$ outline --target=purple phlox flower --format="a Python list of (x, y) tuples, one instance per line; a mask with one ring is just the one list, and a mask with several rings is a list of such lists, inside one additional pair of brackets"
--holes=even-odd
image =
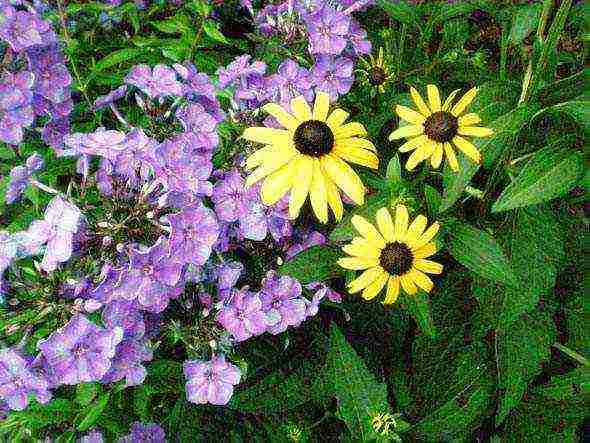
[(170, 253), (183, 262), (198, 265), (203, 265), (207, 260), (211, 253), (213, 244), (216, 242), (219, 235), (219, 227), (215, 216), (213, 212), (202, 204), (194, 207), (185, 209), (180, 212), (173, 214), (167, 216), (171, 230), (169, 241)]
[(287, 59), (280, 64), (276, 73), (272, 76), (272, 80), (278, 90), (279, 98), (281, 104), (287, 106), (292, 98), (303, 95), (308, 102), (311, 102), (313, 98), (313, 93), (309, 70), (300, 66), (298, 63), (291, 59)]
[(238, 170), (234, 169), (224, 174), (220, 180), (214, 186), (211, 198), (215, 206), (215, 211), (220, 221), (231, 222), (236, 221), (247, 212), (247, 205), (244, 200), (245, 190), (245, 183), (244, 179)]
[(313, 282), (306, 285), (305, 284), (305, 288), (312, 291), (315, 291), (311, 301), (307, 300), (306, 307), (306, 316), (308, 317), (315, 316), (319, 310), (319, 306), (323, 299), (327, 297), (331, 301), (338, 303), (342, 303), (342, 295), (337, 292), (332, 290), (329, 286), (321, 282)]
[(125, 378), (126, 382), (126, 386), (136, 386), (142, 384), (148, 372), (141, 363), (145, 361), (151, 361), (153, 357), (152, 351), (146, 342), (131, 339), (127, 339), (119, 343), (110, 368), (103, 378), (101, 383), (112, 383)]
[(235, 286), (244, 268), (243, 264), (236, 261), (222, 263), (216, 266), (215, 273), (217, 282), (218, 296), (220, 300), (225, 300), (230, 295), (231, 291)]
[(23, 129), (32, 125), (34, 121), (35, 115), (33, 105), (33, 94), (32, 89), (34, 84), (35, 78), (33, 73), (26, 71), (14, 74), (9, 72), (4, 73), (0, 81), (0, 141), (11, 144), (17, 144), (21, 142), (23, 137)]
[(286, 252), (286, 259), (289, 260), (298, 254), (313, 246), (326, 244), (327, 240), (326, 237), (322, 234), (316, 231), (306, 231), (301, 233), (298, 233), (300, 238), (298, 242), (292, 244)]
[(267, 327), (266, 313), (262, 309), (262, 303), (259, 295), (246, 290), (242, 291), (233, 290), (230, 296), (221, 304), (221, 308), (217, 315), (217, 320), (227, 331), (231, 333), (237, 342), (243, 341), (253, 336), (259, 335), (265, 332)]
[(9, 348), (0, 349), (0, 401), (5, 401), (10, 409), (15, 410), (22, 410), (27, 407), (29, 394), (33, 394), (40, 403), (45, 403), (49, 401), (51, 397), (48, 381), (31, 368), (29, 362), (15, 351)]
[(166, 443), (166, 438), (164, 430), (158, 425), (154, 423), (148, 423), (144, 424), (139, 422), (132, 423), (131, 433), (126, 436), (119, 439), (117, 443)]
[(152, 99), (161, 98), (172, 95), (175, 96), (182, 96), (183, 90), (181, 83), (177, 80), (175, 70), (165, 65), (157, 65), (152, 69), (150, 66), (142, 64), (134, 67), (128, 74), (125, 79), (126, 83), (135, 86), (141, 90)]
[(148, 248), (130, 249), (129, 259), (130, 263), (119, 284), (113, 291), (113, 296), (117, 299), (121, 299), (131, 301), (136, 299), (141, 308), (155, 312), (162, 312), (167, 306), (170, 298), (175, 298), (182, 289), (181, 274), (182, 276), (183, 263), (178, 262), (175, 255), (170, 256), (168, 242), (161, 236), (154, 245)]
[(99, 96), (94, 102), (94, 109), (98, 110), (109, 105), (122, 98), (127, 94), (128, 89), (128, 85), (125, 84), (111, 91), (107, 95)]
[(114, 161), (122, 152), (126, 147), (126, 136), (123, 132), (115, 130), (107, 130), (103, 127), (99, 127), (95, 132), (89, 133), (75, 133), (70, 136), (66, 137), (64, 141), (66, 146), (71, 149), (64, 151), (64, 155), (74, 155), (78, 154), (97, 155)]
[(267, 206), (262, 203), (259, 192), (262, 184), (258, 183), (247, 190), (245, 195), (247, 212), (240, 219), (240, 228), (239, 233), (245, 238), (260, 241), (264, 239), (269, 232), (274, 240), (279, 242), (291, 236), (292, 232), (292, 227), (288, 213), (288, 196), (284, 197), (272, 206)]
[(241, 372), (238, 367), (226, 361), (225, 356), (217, 356), (208, 362), (194, 360), (184, 362), (184, 374), (187, 380), (186, 387), (187, 399), (194, 403), (201, 404), (210, 403), (216, 405), (224, 405), (228, 403), (233, 393), (233, 386), (239, 383), (241, 376)]
[(103, 436), (101, 432), (97, 430), (91, 430), (89, 433), (80, 438), (79, 442), (77, 443), (104, 443), (104, 441)]
[(70, 132), (70, 123), (69, 118), (54, 118), (45, 125), (43, 129), (42, 136), (43, 140), (57, 151), (63, 149), (64, 139)]
[(246, 54), (238, 57), (225, 68), (219, 68), (217, 72), (219, 80), (218, 83), (219, 88), (223, 89), (239, 80), (244, 79), (249, 76), (254, 75), (264, 75), (266, 71), (266, 64), (261, 61), (255, 61), (250, 63), (251, 56)]
[(202, 105), (206, 111), (215, 119), (217, 123), (225, 120), (225, 115), (221, 108), (215, 93), (215, 87), (207, 75), (199, 72), (193, 64), (189, 63), (185, 63), (184, 65), (178, 64), (173, 65), (175, 70), (183, 80), (183, 95), (192, 102)]
[(79, 279), (68, 279), (59, 286), (58, 293), (60, 297), (72, 300), (83, 298), (87, 298), (88, 292), (91, 288), (92, 284), (90, 279), (86, 277), (83, 277)]
[(267, 321), (269, 325), (268, 332), (274, 335), (278, 334), (286, 330), (290, 326), (298, 326), (306, 319), (306, 301), (301, 297), (302, 289), (301, 284), (296, 280), (288, 276), (284, 276), (278, 277), (274, 271), (269, 271), (266, 277), (263, 281), (263, 286), (260, 293), (263, 309), (267, 316)]
[(35, 172), (37, 172), (43, 168), (44, 164), (43, 158), (39, 154), (35, 153), (27, 158), (25, 165), (14, 167), (10, 173), (10, 181), (9, 181), (6, 193), (6, 203), (9, 204), (13, 203), (19, 199), (28, 185), (31, 178)]
[(0, 231), (0, 274), (1, 276), (4, 272), (10, 265), (16, 256), (18, 251), (19, 243), (11, 234), (5, 231)]
[(315, 65), (312, 70), (312, 81), (316, 87), (316, 91), (322, 91), (328, 93), (332, 102), (336, 101), (340, 95), (346, 94), (350, 89), (354, 81), (353, 71), (354, 65), (353, 61), (346, 57), (335, 58), (328, 56), (318, 56)]
[[(39, 115), (46, 111), (52, 114), (56, 112), (61, 116), (67, 115), (71, 110), (72, 105), (71, 98), (71, 92), (72, 78), (64, 62), (64, 59), (57, 45), (53, 45), (33, 50), (28, 50), (30, 64), (35, 75), (35, 99), (36, 113)], [(59, 104), (63, 104), (65, 108), (54, 107)]]
[(209, 155), (198, 152), (198, 149), (206, 149), (206, 146), (192, 145), (193, 141), (199, 141), (196, 135), (191, 133), (183, 133), (162, 143), (156, 151), (152, 162), (157, 180), (162, 183), (168, 192), (191, 193), (198, 196), (212, 195), (212, 184), (208, 181), (213, 168)]
[(257, 74), (253, 74), (248, 76), (241, 82), (237, 85), (234, 95), (234, 99), (239, 105), (242, 110), (248, 110), (257, 108), (267, 101), (275, 101), (277, 90), (276, 86), (272, 80), (272, 78)]
[(2, 20), (0, 23), (0, 37), (7, 41), (14, 52), (20, 52), (30, 47), (38, 45), (46, 45), (55, 41), (56, 37), (49, 23), (41, 19), (37, 14), (27, 11), (18, 11), (11, 7), (4, 7), (2, 10)]
[(196, 142), (195, 146), (203, 146), (199, 151), (206, 152), (213, 152), (219, 143), (219, 138), (216, 130), (218, 121), (213, 116), (206, 112), (204, 106), (198, 103), (190, 103), (179, 108), (176, 112), (176, 116), (181, 122), (185, 130), (195, 135), (191, 138)]
[(101, 314), (103, 323), (108, 329), (112, 329), (117, 326), (122, 328), (124, 332), (124, 338), (129, 339), (129, 338), (138, 339), (144, 336), (146, 328), (143, 313), (139, 310), (135, 303), (123, 300), (116, 300), (107, 304), (104, 308)]
[(116, 346), (123, 340), (123, 330), (118, 327), (108, 330), (100, 328), (91, 322), (83, 315), (77, 314), (62, 328), (54, 332), (46, 339), (38, 343), (37, 347), (40, 351), (52, 373), (55, 383), (72, 385), (84, 382), (98, 381), (105, 375), (110, 367), (115, 354)]
[(305, 15), (304, 19), (306, 23), (309, 37), (309, 51), (313, 54), (321, 54), (338, 55), (344, 50), (348, 43), (347, 36), (349, 31), (350, 21), (350, 17), (326, 5), (312, 13)]
[(367, 33), (360, 25), (357, 20), (351, 19), (348, 38), (352, 46), (355, 55), (365, 55), (370, 53), (372, 48), (371, 42), (368, 40)]

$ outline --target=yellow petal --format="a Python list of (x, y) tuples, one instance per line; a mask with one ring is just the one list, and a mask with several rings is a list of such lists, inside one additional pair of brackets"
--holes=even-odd
[(307, 121), (312, 119), (312, 113), (311, 109), (309, 105), (303, 96), (298, 96), (290, 101), (290, 107), (293, 114), (297, 119), (301, 122)]
[(407, 231), (409, 217), (407, 209), (404, 205), (399, 204), (396, 208), (395, 219), (394, 224), (395, 236), (395, 240), (398, 241), (402, 240), (404, 238)]
[(386, 296), (383, 302), (386, 305), (395, 303), (399, 295), (400, 285), (400, 278), (396, 276), (389, 276)]
[(413, 266), (417, 269), (424, 272), (432, 274), (441, 274), (443, 270), (443, 265), (433, 261), (425, 259), (415, 259)]
[(477, 89), (478, 88), (474, 87), (467, 92), (461, 98), (452, 108), (451, 113), (457, 117), (462, 114), (465, 110), (471, 103), (475, 97), (477, 93)]
[(306, 199), (310, 189), (313, 175), (313, 164), (312, 159), (308, 156), (300, 156), (298, 159), (294, 160), (294, 173), (293, 186), (291, 190), (289, 205), (289, 217), (294, 220), (299, 214), (300, 210)]
[(413, 269), (408, 273), (408, 277), (412, 279), (416, 285), (422, 289), (426, 292), (430, 292), (434, 286), (432, 280), (426, 275), (422, 272), (415, 269)]
[(417, 165), (432, 155), (436, 147), (437, 143), (431, 140), (428, 141), (428, 142), (413, 152), (408, 159), (405, 166), (408, 171), (412, 171)]
[(397, 105), (395, 110), (399, 117), (408, 122), (414, 125), (421, 125), (425, 122), (426, 118), (421, 114), (405, 106)]
[(439, 91), (436, 85), (427, 85), (427, 92), (428, 100), (432, 114), (441, 110), (441, 100)]
[(328, 203), (337, 221), (341, 221), (343, 214), (343, 204), (337, 187), (333, 181), (326, 175), (325, 177), (325, 181), (327, 192)]
[(276, 119), (282, 126), (291, 131), (295, 131), (295, 130), (300, 123), (296, 118), (289, 113), (279, 105), (274, 103), (269, 103), (264, 105), (262, 109)]
[(288, 130), (263, 127), (250, 127), (245, 130), (242, 136), (245, 139), (253, 142), (277, 145), (288, 144), (291, 139), (291, 135)]
[(380, 258), (380, 249), (373, 247), (369, 242), (364, 242), (362, 243), (350, 243), (344, 246), (342, 249), (346, 254), (357, 257), (366, 258)]
[(367, 133), (365, 127), (361, 123), (355, 122), (351, 122), (340, 126), (333, 130), (334, 136), (336, 139), (352, 137), (357, 136), (365, 136)]
[(313, 119), (322, 121), (326, 121), (328, 114), (330, 103), (329, 95), (322, 91), (318, 91), (316, 94), (313, 112)]
[(405, 274), (400, 277), (400, 282), (402, 287), (407, 294), (411, 295), (416, 294), (417, 290), (416, 286), (410, 277), (409, 274)]
[(316, 216), (321, 223), (327, 223), (328, 219), (328, 210), (327, 193), (325, 185), (324, 178), (319, 159), (315, 158), (313, 161), (313, 177), (310, 190), (310, 197), (312, 208)]
[(493, 130), (489, 128), (484, 127), (468, 126), (460, 126), (458, 129), (458, 133), (462, 135), (468, 136), (483, 137), (488, 137), (493, 134)]
[(358, 215), (354, 215), (351, 220), (352, 223), (356, 230), (373, 245), (377, 248), (382, 249), (384, 248), (386, 243), (384, 239), (377, 229), (368, 221), (363, 217)]
[(405, 125), (407, 126), (402, 126), (397, 129), (390, 134), (388, 139), (391, 141), (403, 138), (411, 137), (423, 134), (424, 133), (424, 129), (423, 125)]
[(376, 219), (379, 230), (384, 238), (387, 242), (391, 242), (395, 241), (395, 234), (394, 225), (390, 214), (388, 208), (382, 208), (377, 211), (376, 215)]
[(413, 150), (429, 142), (430, 140), (427, 136), (423, 134), (408, 141), (401, 145), (399, 149), (400, 152), (408, 152)]
[(345, 148), (336, 145), (331, 154), (336, 155), (346, 161), (364, 166), (373, 169), (377, 169), (379, 164), (379, 160), (375, 153), (364, 149), (351, 147)]
[(293, 166), (289, 164), (271, 174), (265, 179), (260, 191), (261, 200), (265, 205), (269, 206), (274, 204), (284, 196), (288, 192), (292, 185), (293, 171)]
[(344, 148), (345, 149), (350, 147), (353, 148), (360, 148), (369, 150), (374, 152), (378, 152), (374, 145), (370, 140), (362, 138), (354, 137), (349, 138), (339, 138), (335, 140), (335, 144)]
[(481, 122), (481, 120), (477, 113), (470, 113), (462, 116), (458, 118), (458, 125), (461, 126), (469, 126), (477, 124)]
[(417, 241), (411, 245), (412, 249), (418, 249), (425, 245), (433, 239), (438, 232), (440, 228), (440, 224), (438, 222), (434, 222), (420, 237), (418, 241)]
[[(290, 151), (286, 151), (273, 149), (271, 154), (268, 154), (265, 158), (264, 163), (251, 173), (246, 179), (245, 185), (248, 188), (261, 179), (273, 173), (281, 168), (295, 158), (299, 156), (295, 150)], [(273, 161), (265, 161), (268, 159), (268, 155), (272, 156)]]
[(326, 121), (326, 123), (333, 131), (344, 124), (344, 123), (349, 116), (349, 113), (341, 109), (334, 109), (329, 116)]
[(339, 158), (328, 154), (323, 156), (322, 156), (320, 160), (324, 169), (332, 181), (349, 197), (358, 205), (362, 205), (364, 201), (365, 188), (362, 182), (358, 176), (350, 166)]
[(475, 146), (469, 141), (460, 136), (456, 135), (452, 140), (455, 145), (467, 156), (476, 163), (480, 163), (481, 159), (481, 155)]
[(426, 227), (427, 223), (427, 218), (422, 215), (418, 215), (413, 221), (410, 225), (406, 233), (404, 240), (411, 242), (417, 242), (422, 235)]
[(436, 253), (437, 249), (436, 250), (436, 245), (433, 243), (429, 243), (413, 251), (414, 258), (418, 259), (421, 258), (426, 258)]
[(377, 259), (362, 258), (354, 257), (346, 257), (338, 260), (338, 264), (342, 267), (346, 269), (355, 270), (363, 270), (368, 268), (377, 266), (379, 264)]
[(268, 146), (263, 148), (259, 149), (250, 155), (247, 159), (245, 163), (245, 169), (248, 170), (254, 169), (255, 167), (259, 166), (264, 162), (266, 157), (269, 153), (273, 151), (273, 147)]
[(431, 112), (420, 94), (415, 88), (411, 87), (410, 88), (410, 94), (420, 113), (426, 117), (430, 116)]
[(448, 96), (443, 105), (442, 108), (443, 111), (448, 111), (455, 97), (460, 91), (460, 89), (455, 89), (457, 90), (452, 91), (450, 95)]
[(383, 272), (371, 283), (363, 290), (362, 295), (363, 299), (368, 300), (372, 300), (382, 290), (386, 283), (389, 277), (387, 273)]
[(439, 167), (442, 161), (443, 153), (443, 144), (441, 143), (437, 143), (434, 151), (431, 157), (431, 163), (432, 167), (436, 169), (437, 168)]
[(348, 292), (351, 294), (358, 292), (373, 282), (378, 277), (384, 273), (384, 270), (380, 266), (376, 266), (366, 270), (356, 279), (349, 283), (348, 288)]
[(449, 165), (453, 171), (457, 172), (459, 169), (459, 165), (453, 148), (450, 143), (445, 142), (444, 145), (444, 149), (446, 157), (448, 161)]

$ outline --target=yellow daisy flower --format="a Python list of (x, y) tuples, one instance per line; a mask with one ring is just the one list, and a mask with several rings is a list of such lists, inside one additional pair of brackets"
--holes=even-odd
[(346, 163), (349, 162), (376, 169), (379, 162), (374, 144), (363, 137), (367, 135), (364, 125), (354, 122), (344, 123), (350, 114), (340, 109), (335, 109), (329, 114), (329, 94), (317, 92), (313, 111), (302, 95), (290, 101), (291, 114), (277, 104), (269, 103), (262, 108), (277, 120), (285, 129), (279, 129), (264, 127), (252, 127), (245, 130), (242, 138), (267, 145), (251, 155), (246, 162), (246, 170), (255, 170), (246, 178), (246, 186), (250, 186), (262, 179), (261, 196), (263, 203), (270, 205), (274, 204), (290, 191), (289, 216), (295, 219), (309, 194), (313, 212), (322, 223), (328, 222), (328, 205), (338, 221), (343, 216), (343, 207), (339, 189), (358, 205), (364, 204), (365, 187), (355, 171)]
[(444, 152), (452, 170), (457, 172), (459, 167), (454, 147), (457, 148), (473, 161), (477, 163), (481, 162), (481, 155), (477, 148), (465, 136), (486, 137), (492, 135), (493, 131), (485, 127), (475, 126), (482, 121), (476, 113), (463, 114), (476, 95), (477, 87), (473, 88), (467, 92), (454, 104), (454, 100), (460, 90), (453, 91), (443, 104), (438, 89), (435, 85), (427, 85), (428, 106), (415, 88), (410, 88), (412, 98), (418, 109), (418, 112), (405, 106), (396, 105), (396, 112), (399, 117), (411, 124), (399, 128), (391, 133), (389, 137), (390, 141), (403, 138), (409, 139), (398, 149), (402, 152), (414, 151), (410, 156), (406, 164), (406, 169), (410, 171), (423, 161), (429, 158), (432, 166), (436, 169), (440, 166)]
[(362, 73), (367, 83), (372, 87), (376, 87), (381, 94), (385, 93), (385, 89), (387, 85), (394, 77), (394, 75), (389, 68), (382, 46), (378, 52), (378, 56), (376, 57), (369, 53), (368, 59), (361, 57), (360, 60), (365, 69), (358, 69), (358, 72)]
[(365, 270), (362, 274), (347, 286), (350, 294), (362, 291), (362, 297), (367, 300), (371, 300), (388, 284), (384, 304), (392, 304), (398, 298), (400, 287), (409, 295), (415, 294), (418, 287), (429, 293), (433, 287), (433, 282), (425, 273), (440, 274), (444, 267), (440, 264), (426, 259), (436, 253), (436, 247), (432, 240), (438, 231), (440, 226), (438, 222), (433, 223), (427, 230), (427, 218), (420, 214), (410, 224), (407, 208), (403, 205), (398, 205), (393, 221), (388, 208), (382, 208), (376, 213), (377, 228), (363, 217), (356, 215), (350, 220), (361, 236), (353, 238), (351, 243), (343, 247), (343, 251), (351, 256), (342, 258), (338, 262), (341, 267), (352, 270)]

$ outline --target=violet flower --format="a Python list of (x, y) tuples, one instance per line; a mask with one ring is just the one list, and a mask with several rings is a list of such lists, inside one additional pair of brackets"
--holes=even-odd
[(134, 422), (131, 427), (131, 432), (126, 436), (119, 439), (117, 443), (166, 443), (166, 438), (164, 430), (158, 425), (154, 423), (148, 423), (144, 424), (139, 422)]
[(335, 102), (339, 96), (347, 93), (350, 89), (354, 81), (353, 71), (354, 67), (354, 63), (351, 59), (344, 57), (335, 58), (328, 56), (318, 56), (316, 63), (312, 70), (312, 80), (317, 90), (322, 91), (329, 94), (331, 102)]
[(269, 324), (268, 331), (274, 335), (278, 334), (286, 330), (290, 326), (298, 326), (306, 319), (306, 304), (304, 298), (301, 297), (302, 289), (301, 284), (296, 280), (288, 276), (284, 276), (278, 277), (274, 271), (269, 271), (266, 277), (263, 281), (263, 286), (260, 295), (263, 309), (267, 316), (267, 320)]
[(184, 374), (187, 379), (186, 387), (187, 399), (194, 403), (201, 404), (210, 403), (216, 405), (224, 405), (228, 403), (233, 393), (233, 386), (239, 383), (241, 376), (241, 372), (238, 367), (226, 361), (225, 356), (217, 356), (208, 362), (198, 361), (199, 360), (187, 361), (184, 364)]
[(237, 342), (243, 341), (253, 336), (260, 335), (266, 331), (267, 325), (266, 315), (262, 308), (262, 302), (258, 294), (253, 293), (249, 291), (234, 291), (232, 295), (222, 304), (222, 307), (217, 315), (217, 320), (227, 331), (231, 333)]
[(145, 379), (147, 372), (142, 362), (152, 360), (153, 356), (152, 352), (146, 342), (131, 339), (127, 339), (118, 344), (115, 355), (113, 359), (111, 367), (102, 379), (102, 383), (112, 383), (124, 379), (126, 381), (125, 386), (136, 386), (142, 384)]
[(312, 54), (319, 54), (338, 55), (344, 50), (348, 42), (347, 38), (350, 24), (350, 17), (326, 5), (313, 12), (304, 16), (307, 27), (309, 38), (309, 49)]
[(20, 198), (28, 185), (33, 174), (43, 168), (44, 164), (43, 158), (39, 154), (35, 153), (27, 158), (25, 165), (14, 167), (10, 173), (10, 180), (6, 192), (6, 203), (9, 204), (13, 203)]
[(149, 65), (142, 64), (134, 67), (125, 78), (125, 83), (135, 86), (141, 90), (152, 99), (161, 98), (172, 95), (181, 96), (183, 91), (182, 86), (178, 81), (176, 77), (176, 72), (170, 67), (163, 65), (157, 65), (152, 69)]

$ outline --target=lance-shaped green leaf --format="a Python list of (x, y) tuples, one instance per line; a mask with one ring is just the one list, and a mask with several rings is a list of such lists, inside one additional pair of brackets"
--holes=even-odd
[(303, 285), (315, 281), (325, 281), (345, 271), (337, 264), (337, 260), (344, 254), (332, 247), (318, 245), (310, 248), (298, 254), (291, 260), (283, 264), (278, 271), (279, 275), (288, 275), (299, 280)]
[(354, 215), (358, 215), (362, 216), (371, 222), (375, 224), (375, 215), (378, 209), (389, 206), (391, 198), (389, 191), (383, 191), (367, 198), (365, 204), (362, 206), (357, 207), (350, 211), (334, 229), (330, 235), (330, 240), (334, 242), (338, 242), (350, 240), (357, 235), (357, 232), (350, 221)]
[(492, 207), (492, 212), (498, 212), (548, 201), (561, 196), (568, 192), (580, 179), (584, 169), (583, 157), (581, 153), (567, 148), (556, 149), (552, 145), (537, 152), (524, 167), (517, 177), (502, 193)]

